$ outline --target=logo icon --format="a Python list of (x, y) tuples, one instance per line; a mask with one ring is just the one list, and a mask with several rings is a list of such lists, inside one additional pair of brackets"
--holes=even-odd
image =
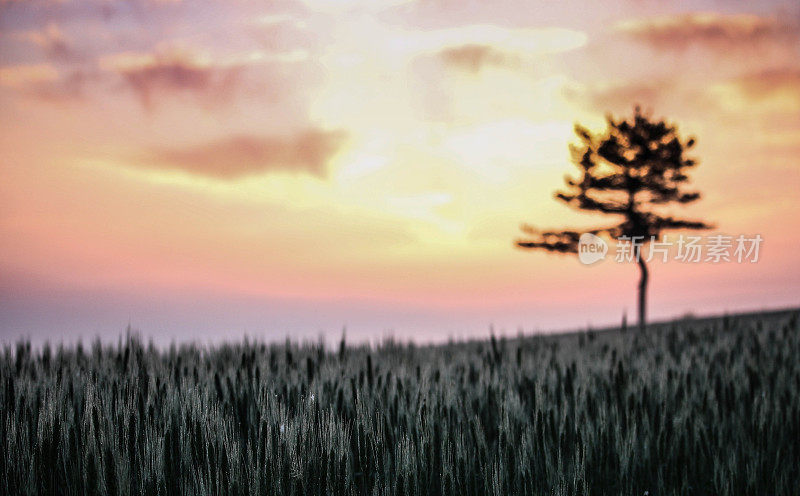
[(608, 245), (603, 239), (591, 233), (584, 233), (579, 237), (578, 250), (578, 257), (580, 262), (585, 265), (590, 265), (595, 263), (604, 259), (608, 251)]

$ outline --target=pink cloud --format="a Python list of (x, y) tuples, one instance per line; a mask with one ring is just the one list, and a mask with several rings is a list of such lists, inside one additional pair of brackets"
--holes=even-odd
[(472, 72), (478, 72), (484, 67), (488, 65), (504, 65), (510, 62), (513, 58), (502, 51), (488, 45), (474, 44), (467, 44), (460, 46), (446, 48), (439, 52), (440, 57), (448, 64), (456, 67), (463, 68)]
[(59, 61), (74, 61), (81, 58), (74, 48), (71, 41), (63, 32), (57, 23), (51, 21), (43, 29), (27, 31), (17, 34), (16, 37), (30, 42), (39, 47), (48, 59)]
[(186, 94), (195, 96), (205, 103), (217, 103), (229, 99), (239, 80), (241, 72), (245, 66), (244, 62), (224, 63), (197, 55), (190, 51), (177, 48), (158, 49), (153, 53), (140, 54), (134, 53), (123, 53), (101, 59), (101, 66), (118, 74), (122, 79), (134, 92), (145, 108), (152, 108), (156, 97), (171, 94)]
[(735, 83), (748, 97), (756, 99), (760, 98), (772, 93), (779, 92), (791, 93), (795, 95), (800, 99), (800, 68), (777, 68), (744, 75), (736, 79)]
[(579, 92), (573, 89), (565, 89), (565, 96), (576, 101), (583, 101), (601, 111), (628, 111), (636, 104), (640, 104), (646, 107), (657, 106), (664, 102), (676, 89), (675, 83), (668, 80), (656, 80), (652, 81), (630, 81), (608, 84), (593, 84), (583, 92)]
[(44, 64), (24, 65), (0, 67), (0, 85), (13, 89), (20, 94), (42, 100), (54, 102), (80, 99), (84, 96), (86, 84), (97, 78), (96, 72), (92, 70), (78, 69), (63, 71), (48, 63)]
[(691, 13), (626, 21), (617, 24), (614, 30), (660, 50), (685, 49), (690, 46), (700, 45), (719, 50), (750, 47), (757, 45), (762, 46), (767, 44), (784, 45), (796, 43), (800, 38), (800, 26), (796, 21), (775, 16), (766, 17), (748, 14)]
[(320, 177), (327, 176), (326, 164), (343, 143), (345, 136), (343, 132), (315, 130), (308, 130), (291, 136), (269, 136), (263, 137), (248, 135), (233, 136), (219, 141), (185, 148), (171, 149), (157, 149), (146, 158), (146, 163), (153, 167), (182, 170), (190, 173), (228, 180), (260, 173), (277, 171), (309, 174)]

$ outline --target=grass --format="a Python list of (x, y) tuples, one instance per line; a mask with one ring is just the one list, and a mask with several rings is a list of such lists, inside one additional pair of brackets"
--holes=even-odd
[(546, 337), (537, 336), (421, 347), (388, 341), (376, 348), (343, 346), (329, 351), (321, 344), (267, 344), (242, 342), (208, 349), (189, 345), (160, 350), (128, 335), (117, 345), (32, 350), (29, 342), (6, 347), (0, 359), (0, 494), (329, 495), (477, 495), (542, 494), (565, 495), (794, 495), (800, 480), (800, 337), (797, 311), (656, 324), (646, 333), (611, 331)]

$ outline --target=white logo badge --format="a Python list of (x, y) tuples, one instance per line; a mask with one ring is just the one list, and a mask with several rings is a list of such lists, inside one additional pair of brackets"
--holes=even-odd
[(579, 237), (578, 250), (578, 257), (580, 262), (585, 265), (590, 265), (604, 259), (608, 251), (608, 245), (603, 239), (591, 233), (584, 233)]

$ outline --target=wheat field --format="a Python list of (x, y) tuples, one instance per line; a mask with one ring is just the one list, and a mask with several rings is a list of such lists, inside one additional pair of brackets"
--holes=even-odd
[(800, 484), (800, 333), (797, 310), (655, 324), (644, 334), (631, 330), (592, 331), (556, 336), (523, 336), (425, 346), (386, 341), (377, 347), (341, 345), (327, 350), (323, 343), (239, 343), (208, 347), (188, 345), (159, 349), (130, 333), (114, 345), (37, 347), (25, 342), (5, 347), (0, 362), (0, 494), (134, 495), (540, 495), (797, 495)]

